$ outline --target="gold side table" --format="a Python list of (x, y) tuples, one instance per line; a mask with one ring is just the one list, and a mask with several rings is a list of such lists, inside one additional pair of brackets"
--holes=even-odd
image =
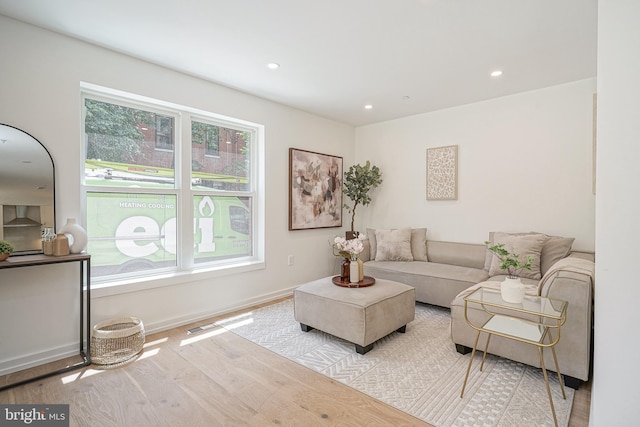
[[(517, 304), (505, 302), (502, 298), (499, 290), (481, 287), (464, 298), (464, 307), (465, 319), (470, 326), (477, 331), (476, 337), (467, 370), (460, 397), (463, 397), (479, 338), (482, 331), (488, 334), (480, 369), (482, 371), (492, 334), (537, 346), (541, 365), (555, 425), (558, 426), (556, 414), (543, 357), (543, 349), (547, 347), (551, 348), (563, 398), (566, 399), (564, 387), (554, 346), (560, 341), (560, 330), (566, 319), (567, 301), (537, 296), (525, 296), (523, 302)], [(489, 319), (482, 325), (475, 325), (468, 317), (468, 304), (479, 305), (489, 315)], [(555, 338), (551, 332), (555, 329)]]

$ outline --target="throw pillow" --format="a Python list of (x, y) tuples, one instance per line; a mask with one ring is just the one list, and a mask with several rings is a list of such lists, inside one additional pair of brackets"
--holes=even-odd
[[(506, 243), (506, 239), (510, 236), (524, 236), (538, 234), (533, 232), (511, 233), (501, 232), (490, 232), (488, 241), (493, 244), (500, 243)], [(485, 265), (484, 270), (489, 271), (494, 258), (494, 253), (487, 251), (485, 259)]]
[[(504, 248), (512, 254), (517, 254), (520, 261), (524, 261), (528, 257), (532, 257), (531, 270), (522, 270), (519, 275), (523, 278), (527, 278), (537, 280), (541, 278), (540, 262), (542, 249), (544, 244), (547, 239), (546, 235), (536, 234), (528, 235), (508, 235), (504, 242), (499, 240), (494, 234), (494, 244), (504, 243)], [(503, 275), (507, 273), (500, 268), (501, 261), (496, 256), (492, 254), (493, 258), (489, 272), (489, 276)]]
[(411, 228), (401, 228), (403, 229), (389, 230), (376, 230), (375, 232), (377, 245), (375, 261), (413, 261), (413, 258), (411, 250)]
[(571, 238), (556, 236), (550, 236), (542, 234), (548, 238), (543, 246), (541, 257), (541, 274), (543, 275), (558, 261), (568, 256), (571, 251), (573, 242), (574, 242), (575, 238)]
[[(540, 267), (542, 276), (559, 260), (564, 258), (569, 255), (575, 238), (562, 237), (558, 236), (550, 236), (543, 233), (534, 232), (522, 233), (489, 232), (489, 241), (493, 243), (505, 243), (507, 236), (514, 236), (539, 235), (546, 237), (546, 240), (543, 246), (541, 254), (541, 260)], [(494, 257), (493, 253), (487, 250), (484, 269), (489, 272)]]
[(370, 260), (375, 260), (376, 256), (377, 243), (376, 238), (376, 230), (371, 228), (367, 228), (366, 231), (367, 237), (369, 241)]
[(428, 261), (427, 254), (426, 236), (427, 232), (427, 228), (417, 228), (415, 229), (411, 229), (411, 250), (414, 261)]
[[(411, 230), (411, 250), (414, 261), (428, 261), (426, 240), (427, 228), (416, 228)], [(377, 245), (376, 234), (376, 229), (368, 228), (367, 227), (366, 232), (369, 243), (369, 255), (368, 259), (372, 260), (376, 260)]]

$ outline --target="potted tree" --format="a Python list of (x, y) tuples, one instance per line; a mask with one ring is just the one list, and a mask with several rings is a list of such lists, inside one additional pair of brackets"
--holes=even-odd
[(353, 165), (344, 173), (344, 194), (353, 202), (352, 206), (345, 203), (344, 207), (351, 215), (350, 231), (347, 232), (347, 239), (352, 239), (358, 236), (354, 229), (354, 225), (356, 209), (358, 205), (366, 206), (371, 202), (370, 191), (382, 183), (381, 172), (377, 166), (372, 166), (368, 159), (363, 167), (359, 164)]
[(8, 242), (3, 240), (0, 240), (0, 261), (2, 261), (6, 260), (13, 251), (14, 249), (12, 245)]
[[(521, 303), (523, 299), (525, 287), (522, 283), (519, 274), (524, 270), (530, 270), (533, 260), (529, 255), (524, 261), (519, 259), (519, 255), (513, 254), (506, 250), (503, 243), (490, 246), (488, 246), (488, 250), (494, 254), (500, 262), (500, 269), (506, 272), (507, 278), (501, 284), (501, 296), (505, 301), (513, 303)], [(491, 245), (491, 242), (487, 241), (484, 244)]]

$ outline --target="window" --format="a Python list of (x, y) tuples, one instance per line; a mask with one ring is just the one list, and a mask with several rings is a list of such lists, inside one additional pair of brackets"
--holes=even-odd
[[(102, 283), (131, 277), (232, 266), (258, 260), (262, 238), (256, 225), (261, 223), (258, 217), (257, 159), (261, 126), (179, 106), (132, 96), (115, 96), (107, 91), (84, 90), (83, 95), (84, 159), (85, 169), (83, 191), (85, 201), (88, 250), (92, 255), (92, 279)], [(190, 165), (192, 170), (183, 170), (182, 165)]]
[[(217, 156), (219, 152), (219, 127), (212, 124), (208, 124), (196, 121), (192, 121), (192, 143), (204, 149), (204, 155), (211, 156)], [(199, 156), (195, 156), (196, 159)]]
[(173, 118), (159, 115), (155, 115), (155, 132), (156, 148), (164, 150), (173, 150)]

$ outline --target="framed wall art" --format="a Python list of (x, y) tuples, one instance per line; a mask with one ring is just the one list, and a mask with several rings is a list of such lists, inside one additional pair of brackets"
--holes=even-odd
[(426, 196), (427, 200), (457, 200), (458, 194), (458, 185), (457, 181), (458, 171), (458, 145), (429, 148), (427, 149), (426, 170)]
[(340, 157), (292, 148), (289, 148), (289, 230), (297, 230), (336, 227), (342, 227), (342, 193), (343, 159)]

